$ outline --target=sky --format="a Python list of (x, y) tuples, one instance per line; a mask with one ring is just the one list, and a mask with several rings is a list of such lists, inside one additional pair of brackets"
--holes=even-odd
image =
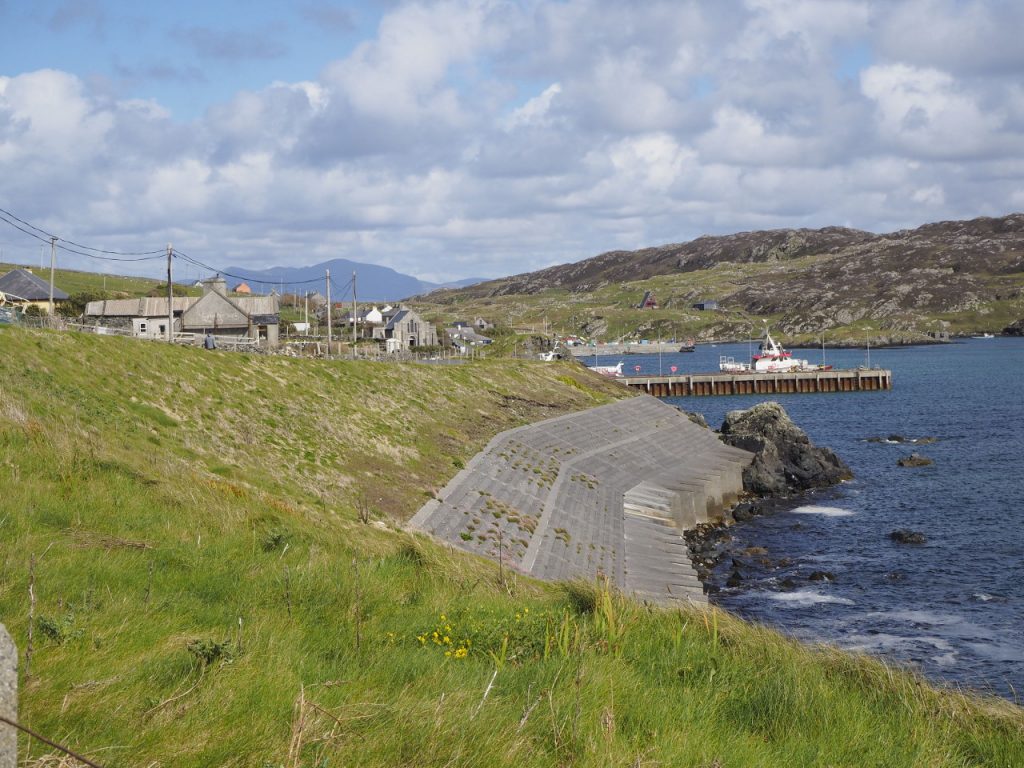
[[(60, 238), (110, 251), (143, 252), (173, 246), (212, 266), (300, 266), (340, 257), (385, 266), (432, 281), (517, 274), (618, 249), (632, 249), (745, 230), (839, 225), (883, 233), (941, 220), (1003, 215), (1024, 209), (1024, 3), (1009, 0), (637, 0), (442, 0), (438, 2), (214, 0), (143, 3), (114, 0), (0, 0), (0, 208)], [(161, 275), (162, 262), (112, 262), (61, 251), (60, 265), (107, 272)], [(40, 242), (0, 221), (0, 260), (32, 264), (40, 259)]]

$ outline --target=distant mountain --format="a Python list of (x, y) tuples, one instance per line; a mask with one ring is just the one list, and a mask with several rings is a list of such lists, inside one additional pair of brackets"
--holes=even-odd
[(275, 267), (263, 270), (255, 270), (242, 267), (230, 267), (224, 271), (229, 275), (228, 282), (231, 287), (244, 280), (257, 292), (268, 292), (275, 287), (286, 292), (318, 291), (325, 294), (325, 272), (329, 269), (331, 273), (332, 299), (343, 300), (352, 298), (351, 282), (353, 272), (356, 272), (356, 296), (359, 301), (394, 301), (429, 292), (439, 288), (461, 288), (481, 282), (484, 278), (472, 278), (445, 284), (432, 283), (396, 271), (390, 268), (356, 262), (345, 259), (335, 259), (318, 264), (299, 267)]

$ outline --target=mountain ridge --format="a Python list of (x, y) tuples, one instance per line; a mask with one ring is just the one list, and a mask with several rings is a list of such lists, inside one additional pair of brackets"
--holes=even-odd
[[(785, 333), (804, 334), (865, 321), (897, 333), (908, 331), (922, 335), (938, 321), (969, 314), (1024, 317), (1024, 212), (1005, 216), (943, 221), (883, 234), (842, 227), (763, 230), (713, 236), (633, 250), (609, 251), (577, 262), (484, 282), (464, 289), (435, 291), (430, 298), (440, 304), (534, 295), (563, 289), (579, 300), (618, 284), (638, 289), (644, 281), (671, 277), (671, 291), (657, 295), (662, 307), (687, 308), (700, 298), (714, 299), (734, 316), (773, 316)], [(712, 295), (703, 295), (693, 286), (706, 284), (708, 274), (725, 276), (713, 283)], [(727, 330), (721, 324), (707, 333)]]
[[(350, 278), (354, 271), (356, 275), (356, 297), (363, 301), (394, 301), (445, 288), (459, 288), (474, 284), (484, 278), (471, 278), (445, 283), (432, 283), (397, 271), (392, 268), (357, 262), (341, 257), (316, 264), (297, 267), (279, 266), (258, 270), (242, 267), (229, 267), (224, 272), (234, 278), (266, 287), (283, 286), (285, 291), (314, 290), (325, 291), (325, 271), (329, 269), (332, 275), (332, 297), (341, 300), (352, 297)], [(339, 296), (334, 295), (335, 291), (341, 292)]]

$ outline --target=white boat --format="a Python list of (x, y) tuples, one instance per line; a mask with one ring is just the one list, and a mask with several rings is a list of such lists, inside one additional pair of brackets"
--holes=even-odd
[(990, 339), (994, 338), (994, 334), (986, 333), (988, 332), (973, 336), (973, 338), (978, 339)]
[(757, 353), (753, 355), (750, 363), (736, 362), (732, 357), (720, 356), (720, 371), (734, 373), (779, 373), (797, 371), (830, 370), (832, 366), (815, 365), (804, 359), (793, 358), (791, 352), (787, 351), (777, 342), (772, 338), (766, 324), (764, 337), (759, 345)]
[(590, 366), (590, 370), (591, 370), (605, 376), (614, 377), (622, 377), (623, 375), (622, 368), (624, 363), (620, 360), (616, 366)]

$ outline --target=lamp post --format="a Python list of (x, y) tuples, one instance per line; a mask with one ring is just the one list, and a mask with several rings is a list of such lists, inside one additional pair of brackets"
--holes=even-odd
[(866, 364), (868, 369), (872, 368), (871, 367), (870, 358), (870, 342), (868, 333), (870, 329), (866, 327), (862, 329), (865, 331), (866, 351)]

